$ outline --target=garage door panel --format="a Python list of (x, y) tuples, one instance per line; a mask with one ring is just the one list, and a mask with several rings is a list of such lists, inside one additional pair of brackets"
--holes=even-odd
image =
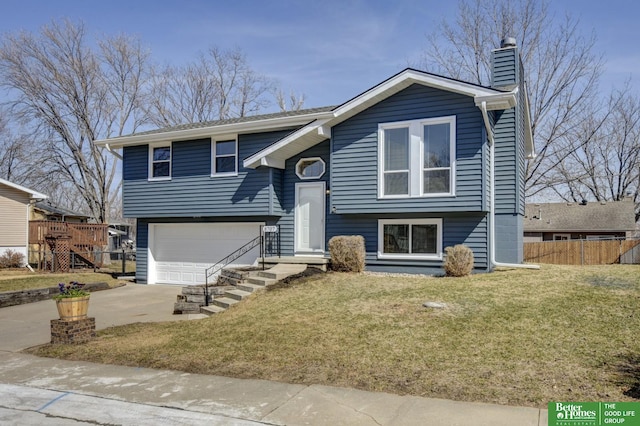
[[(244, 245), (259, 235), (261, 223), (203, 223), (199, 224), (154, 224), (152, 254), (155, 265), (156, 283), (185, 284), (201, 284), (205, 282), (205, 270)], [(256, 248), (233, 262), (235, 266), (255, 264), (260, 251)]]

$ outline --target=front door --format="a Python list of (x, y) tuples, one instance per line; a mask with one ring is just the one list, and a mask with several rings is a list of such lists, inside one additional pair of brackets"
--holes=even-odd
[(325, 216), (325, 182), (315, 182), (311, 183), (296, 183), (295, 226), (295, 253), (298, 255), (323, 255), (325, 248), (324, 228)]

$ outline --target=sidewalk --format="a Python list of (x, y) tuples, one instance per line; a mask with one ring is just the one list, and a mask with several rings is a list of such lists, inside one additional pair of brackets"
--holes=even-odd
[[(44, 301), (31, 304), (0, 309), (0, 424), (75, 425), (81, 424), (136, 425), (245, 425), (266, 424), (289, 425), (416, 425), (532, 426), (547, 425), (547, 411), (534, 408), (505, 406), (405, 396), (318, 385), (307, 386), (259, 380), (239, 379), (142, 368), (107, 365), (36, 357), (16, 352), (23, 348), (49, 341), (49, 320), (57, 316), (52, 302)], [(172, 316), (169, 309), (180, 289), (176, 287), (133, 286), (93, 294), (89, 315), (96, 316), (98, 328), (131, 322), (187, 319), (187, 316)], [(149, 302), (147, 307), (139, 297)]]

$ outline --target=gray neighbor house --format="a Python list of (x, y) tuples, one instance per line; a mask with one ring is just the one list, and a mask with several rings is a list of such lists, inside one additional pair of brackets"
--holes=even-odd
[[(492, 87), (481, 86), (412, 69), (404, 70), (338, 106), (311, 109), (176, 126), (95, 142), (109, 150), (122, 149), (124, 217), (137, 218), (137, 281), (144, 283), (203, 284), (205, 269), (259, 235), (263, 225), (279, 227), (281, 256), (328, 257), (328, 239), (338, 235), (361, 235), (365, 237), (367, 270), (418, 273), (441, 272), (445, 247), (463, 243), (474, 251), (476, 272), (487, 271), (502, 263), (521, 263), (523, 259), (524, 179), (526, 160), (534, 156), (528, 100), (516, 41), (507, 37), (500, 48), (492, 51)], [(234, 263), (251, 264), (259, 257), (256, 249)]]
[(525, 205), (524, 236), (524, 242), (580, 240), (592, 240), (625, 239), (632, 238), (636, 235), (635, 204), (630, 197), (623, 200), (610, 202), (589, 202), (585, 200), (579, 203), (572, 202), (556, 203), (533, 203)]

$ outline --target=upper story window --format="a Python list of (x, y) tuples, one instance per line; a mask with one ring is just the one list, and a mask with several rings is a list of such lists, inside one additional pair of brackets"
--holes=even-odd
[(171, 179), (171, 166), (172, 150), (171, 143), (167, 145), (157, 146), (149, 145), (149, 180), (166, 180)]
[(310, 158), (304, 158), (299, 160), (296, 165), (296, 173), (299, 178), (304, 180), (313, 179), (317, 179), (321, 178), (324, 174), (326, 169), (325, 162), (319, 157), (314, 157)]
[(238, 157), (237, 142), (236, 140), (221, 140), (221, 141), (212, 141), (212, 175), (219, 176), (237, 175), (237, 161)]
[(379, 198), (400, 198), (454, 195), (455, 181), (455, 135), (456, 123), (455, 116), (380, 124), (378, 133), (379, 141)]

